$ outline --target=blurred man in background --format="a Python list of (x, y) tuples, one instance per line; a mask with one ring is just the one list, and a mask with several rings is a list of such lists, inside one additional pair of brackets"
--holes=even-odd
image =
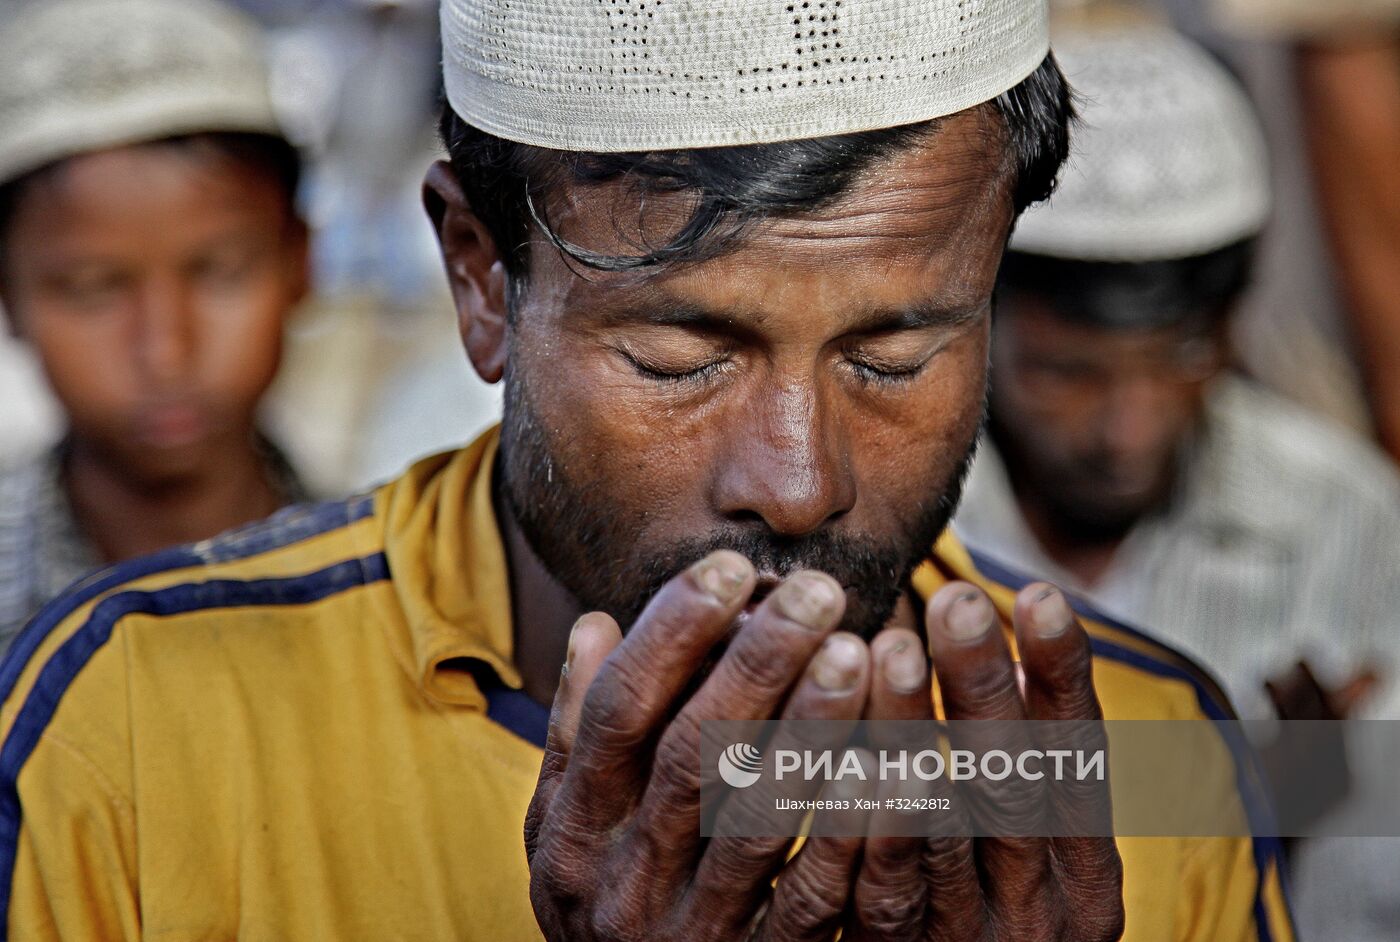
[(295, 206), (300, 159), (281, 134), (270, 101), (257, 28), (242, 15), (204, 0), (66, 0), (10, 6), (0, 27), (0, 294), (12, 330), (34, 348), (65, 414), (67, 435), (55, 450), (0, 474), (0, 646), (8, 642), (43, 603), (90, 569), (214, 535), (265, 515), (302, 495), (298, 480), (279, 452), (255, 427), (259, 402), (278, 370), (284, 321), (307, 290), (307, 236)]
[[(1056, 49), (1086, 103), (1075, 155), (1055, 198), (1023, 216), (999, 275), (989, 432), (955, 525), (973, 551), (1069, 585), (1103, 611), (1168, 637), (1218, 675), (1244, 718), (1333, 719), (1356, 715), (1397, 715), (1390, 660), (1400, 643), (1400, 485), (1379, 450), (1227, 371), (1229, 314), (1250, 280), (1255, 238), (1268, 214), (1268, 160), (1244, 94), (1205, 51), (1157, 26), (1120, 25), (1057, 34)], [(1380, 843), (1326, 842), (1304, 849), (1299, 919), (1345, 939), (1383, 938), (1400, 913), (1364, 889), (1377, 871), (1394, 873), (1395, 859)], [(1357, 898), (1315, 920), (1310, 914), (1340, 885)], [(1308, 864), (1322, 848), (1333, 856), (1325, 873)]]
[(1088, 103), (1074, 158), (1056, 197), (1021, 220), (1000, 276), (988, 445), (972, 473), (958, 525), (971, 545), (1029, 571), (1052, 572), (1107, 613), (1164, 633), (1221, 675), (1242, 714), (1268, 713), (1264, 682), (1305, 653), (1333, 687), (1346, 689), (1360, 658), (1390, 646), (1400, 604), (1400, 488), (1380, 452), (1228, 372), (1227, 325), (1231, 306), (1249, 282), (1253, 240), (1268, 214), (1267, 158), (1246, 99), (1228, 74), (1204, 51), (1163, 28), (1141, 25), (1093, 29), (1060, 36), (1065, 67)]

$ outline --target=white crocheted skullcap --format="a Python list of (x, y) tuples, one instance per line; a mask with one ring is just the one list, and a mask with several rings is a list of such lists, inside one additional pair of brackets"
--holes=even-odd
[(1225, 68), (1204, 49), (1165, 26), (1141, 23), (1054, 33), (1056, 55), (1081, 100), (1082, 122), (1073, 135), (1071, 154), (1057, 190), (1048, 202), (1029, 208), (1018, 223), (1010, 247), (1023, 252), (1088, 261), (1131, 262), (1172, 259), (1207, 253), (1260, 232), (1270, 210), (1270, 168), (1263, 132), (1245, 92)]
[(1047, 0), (442, 0), (445, 88), (453, 111), (476, 128), (510, 140), (559, 150), (602, 152), (675, 149), (777, 142), (899, 126), (949, 115), (998, 97), (1031, 74), (1049, 51)]
[(261, 29), (242, 13), (209, 0), (0, 0), (0, 183), (54, 162), (83, 153), (134, 143), (201, 132), (249, 132), (281, 134), (270, 96)]

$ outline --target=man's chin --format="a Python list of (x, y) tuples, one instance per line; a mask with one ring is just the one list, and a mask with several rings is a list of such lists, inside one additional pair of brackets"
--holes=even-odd
[(1140, 494), (1105, 502), (1103, 491), (1099, 491), (1095, 497), (1066, 503), (1059, 508), (1059, 529), (1082, 540), (1107, 542), (1125, 537), (1139, 521), (1150, 514), (1159, 501), (1152, 495)]

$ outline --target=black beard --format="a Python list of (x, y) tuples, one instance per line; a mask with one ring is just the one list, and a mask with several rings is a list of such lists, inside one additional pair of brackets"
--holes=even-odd
[(870, 639), (887, 623), (914, 569), (925, 560), (956, 509), (976, 447), (975, 439), (940, 494), (913, 507), (900, 534), (888, 541), (824, 531), (792, 539), (750, 526), (724, 525), (701, 537), (681, 539), (662, 546), (640, 546), (635, 531), (609, 506), (606, 491), (573, 479), (539, 418), (525, 387), (508, 375), (501, 449), (501, 480), (509, 508), (533, 551), (553, 577), (578, 600), (585, 611), (606, 611), (627, 631), (646, 605), (672, 577), (717, 549), (733, 549), (748, 558), (760, 572), (783, 577), (802, 569), (815, 569), (834, 577), (847, 591), (847, 608), (841, 627)]
[(1139, 500), (1117, 504), (1101, 498), (1097, 500), (1083, 496), (1093, 488), (1077, 480), (1065, 485), (1066, 476), (1048, 470), (1044, 462), (1038, 462), (1020, 447), (1015, 433), (999, 420), (993, 410), (987, 420), (987, 431), (1002, 459), (1012, 489), (1018, 498), (1032, 501), (1054, 532), (1065, 535), (1082, 544), (1104, 544), (1122, 541), (1141, 521), (1168, 511), (1175, 494), (1170, 480), (1158, 493), (1145, 495)]

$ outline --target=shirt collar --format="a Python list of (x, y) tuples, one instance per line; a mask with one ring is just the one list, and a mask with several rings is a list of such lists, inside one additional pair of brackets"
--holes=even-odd
[(485, 701), (473, 671), (485, 665), (508, 687), (519, 689), (522, 680), (513, 663), (513, 633), (506, 557), (492, 501), (492, 474), (499, 443), (499, 430), (493, 428), (463, 450), (426, 459), (376, 494), (376, 512), (384, 529), (384, 545), (400, 609), (406, 622), (405, 654), (424, 693), (441, 702), (485, 708)]

